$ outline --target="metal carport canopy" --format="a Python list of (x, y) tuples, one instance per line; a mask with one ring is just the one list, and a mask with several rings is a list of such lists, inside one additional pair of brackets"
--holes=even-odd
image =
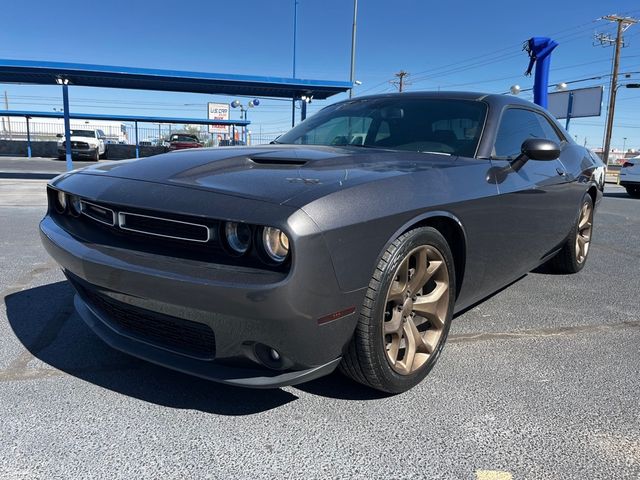
[(0, 59), (0, 83), (18, 83), (48, 85), (60, 84), (60, 79), (67, 79), (70, 85), (96, 87), (181, 92), (209, 94), (254, 96), (263, 97), (298, 98), (302, 96), (311, 96), (315, 99), (325, 99), (333, 95), (347, 91), (353, 86), (350, 82), (340, 81), (308, 80), (278, 77), (268, 77), (155, 69), (39, 61)]
[[(72, 113), (68, 116), (72, 119), (89, 120), (108, 120), (130, 122), (169, 123), (174, 124), (225, 125), (248, 126), (251, 122), (248, 120), (224, 120), (202, 119), (175, 117), (160, 117), (144, 116), (124, 115), (102, 114)], [(0, 110), (0, 117), (51, 118), (61, 119), (65, 117), (62, 112), (47, 112), (12, 110)]]

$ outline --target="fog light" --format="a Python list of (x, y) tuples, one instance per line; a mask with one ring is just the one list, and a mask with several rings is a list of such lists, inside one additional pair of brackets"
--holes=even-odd
[(270, 356), (271, 359), (275, 361), (281, 360), (280, 359), (280, 355), (276, 350), (272, 348), (269, 352)]

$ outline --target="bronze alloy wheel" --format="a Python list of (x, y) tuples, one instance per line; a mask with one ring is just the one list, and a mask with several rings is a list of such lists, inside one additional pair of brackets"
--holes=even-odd
[(424, 226), (407, 231), (394, 240), (382, 254), (373, 273), (362, 304), (355, 332), (342, 360), (340, 369), (353, 380), (388, 393), (400, 393), (408, 390), (423, 380), (435, 364), (443, 348), (450, 326), (455, 303), (456, 283), (456, 274), (454, 261), (449, 244), (442, 234), (432, 226)]
[(592, 231), (593, 208), (591, 203), (584, 203), (581, 210), (577, 231), (575, 247), (576, 261), (580, 264), (584, 262), (587, 256), (590, 244)]
[(414, 249), (407, 254), (397, 269), (388, 291), (382, 327), (387, 358), (393, 370), (402, 375), (408, 375), (419, 369), (425, 364), (436, 349), (443, 334), (446, 320), (449, 313), (449, 276), (443, 255), (435, 248), (429, 245), (423, 245)]

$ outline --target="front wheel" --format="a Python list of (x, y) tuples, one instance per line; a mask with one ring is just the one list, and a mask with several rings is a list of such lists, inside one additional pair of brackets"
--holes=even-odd
[(593, 220), (594, 210), (593, 201), (590, 195), (586, 193), (582, 200), (578, 218), (561, 250), (549, 261), (549, 265), (554, 272), (559, 273), (578, 273), (584, 266), (588, 256), (593, 230)]
[(394, 241), (381, 258), (370, 282), (360, 314), (358, 325), (341, 365), (341, 369), (346, 375), (363, 384), (388, 393), (399, 393), (408, 390), (423, 380), (435, 363), (442, 349), (450, 328), (455, 296), (455, 274), (453, 257), (445, 239), (435, 228), (423, 227), (407, 232)]
[(633, 198), (640, 198), (640, 187), (632, 187), (626, 186), (628, 187), (625, 187), (628, 194), (630, 196)]

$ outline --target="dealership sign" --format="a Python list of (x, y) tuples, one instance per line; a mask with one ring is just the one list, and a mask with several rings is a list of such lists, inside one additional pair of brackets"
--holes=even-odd
[(591, 87), (550, 93), (548, 97), (548, 109), (557, 119), (595, 117), (601, 115), (601, 110), (603, 94), (603, 86)]
[[(221, 103), (213, 103), (209, 102), (208, 105), (208, 119), (213, 120), (229, 120), (229, 111), (230, 109), (229, 104)], [(209, 132), (219, 134), (227, 134), (229, 130), (228, 125), (213, 124), (209, 126)]]

